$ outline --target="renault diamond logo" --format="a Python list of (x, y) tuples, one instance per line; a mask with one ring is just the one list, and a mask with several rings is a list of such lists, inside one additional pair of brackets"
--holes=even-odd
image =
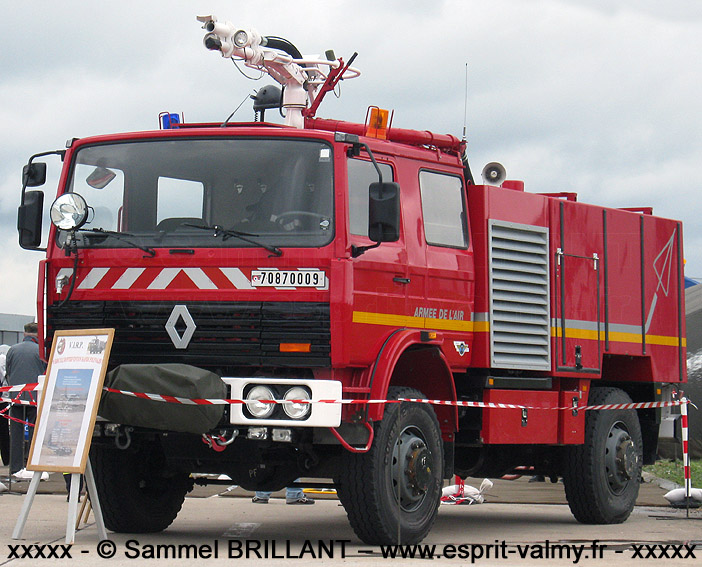
[[(186, 349), (197, 327), (185, 305), (175, 305), (167, 322), (165, 328), (172, 342), (177, 349)], [(181, 317), (186, 328), (180, 336), (176, 326), (180, 317)]]

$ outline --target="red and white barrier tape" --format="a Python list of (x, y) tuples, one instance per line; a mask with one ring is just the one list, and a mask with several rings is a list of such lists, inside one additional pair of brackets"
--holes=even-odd
[[(260, 403), (275, 404), (293, 403), (302, 404), (341, 404), (345, 405), (364, 404), (386, 404), (406, 402), (423, 403), (434, 405), (478, 408), (497, 409), (559, 410), (564, 411), (649, 409), (656, 408), (679, 406), (685, 407), (689, 400), (684, 399), (665, 402), (642, 402), (623, 404), (611, 404), (574, 407), (544, 407), (508, 404), (479, 402), (408, 398), (400, 398), (395, 400), (375, 399), (321, 399), (317, 400), (301, 399), (278, 400), (274, 399), (267, 400), (263, 399), (255, 400)], [(159, 394), (134, 392), (105, 387), (104, 391), (153, 401), (186, 405), (226, 405), (251, 403), (251, 400), (233, 399), (195, 399)], [(30, 392), (38, 389), (38, 383), (0, 388), (0, 392)], [(23, 402), (13, 399), (14, 403), (32, 404), (34, 402)]]
[[(31, 394), (31, 393), (39, 389), (39, 383), (30, 383), (26, 384), (13, 386), (0, 387), (0, 393), (12, 392), (16, 392), (18, 393), (16, 397), (6, 397), (0, 398), (0, 402), (9, 403), (13, 405), (20, 405), (35, 406), (38, 404)], [(24, 392), (30, 393), (30, 400), (26, 400), (20, 399), (20, 394)]]
[[(31, 426), (29, 427), (34, 427), (34, 423), (29, 422), (10, 415), (9, 410), (14, 405), (31, 405), (35, 406), (37, 405), (35, 401), (26, 401), (17, 399), (5, 398), (1, 398), (0, 402), (8, 404), (4, 409), (0, 410), (0, 418), (4, 418), (9, 421), (13, 421), (21, 424)], [(7, 388), (0, 388), (0, 391), (7, 391)]]
[(11, 386), (0, 387), (0, 393), (5, 392), (33, 392), (39, 388), (39, 383), (29, 383), (26, 384)]
[[(691, 477), (688, 447), (688, 425), (687, 404), (691, 402), (685, 398), (668, 402), (643, 402), (623, 404), (608, 404), (577, 407), (536, 407), (513, 404), (504, 404), (464, 401), (454, 401), (408, 398), (400, 398), (395, 400), (352, 399), (330, 400), (255, 400), (260, 403), (279, 404), (287, 403), (310, 404), (316, 403), (335, 404), (383, 404), (408, 402), (447, 406), (499, 409), (562, 410), (572, 411), (649, 409), (666, 407), (681, 406), (682, 426), (683, 458), (686, 498), (690, 499), (691, 483)], [(153, 401), (186, 405), (221, 405), (244, 404), (251, 400), (231, 399), (196, 399), (148, 393), (138, 393), (105, 387), (104, 391)], [(39, 388), (38, 382), (16, 386), (0, 387), (0, 392), (32, 392)], [(6, 399), (10, 404), (31, 405), (36, 405), (36, 402), (20, 400), (18, 395), (16, 399)], [(6, 414), (9, 407), (0, 413), (0, 418), (15, 419)]]
[[(278, 400), (274, 399), (256, 399), (257, 403), (276, 404), (292, 403), (303, 404), (313, 404), (317, 403), (350, 405), (357, 404), (386, 404), (408, 402), (447, 406), (499, 409), (559, 410), (612, 410), (645, 409), (679, 406), (688, 402), (681, 400), (666, 402), (644, 402), (624, 404), (610, 404), (575, 407), (539, 407), (522, 405), (464, 401), (452, 401), (429, 399), (407, 398), (399, 398), (394, 400), (376, 399), (342, 399), (338, 400), (322, 399), (317, 400), (299, 399)], [(105, 391), (153, 401), (191, 405), (225, 405), (250, 403), (252, 400), (232, 399), (193, 399), (149, 393), (139, 393), (109, 388), (104, 388)]]

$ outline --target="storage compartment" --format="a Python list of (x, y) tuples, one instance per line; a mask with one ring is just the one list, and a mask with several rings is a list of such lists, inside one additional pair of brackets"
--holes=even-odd
[(515, 408), (483, 408), (483, 428), (481, 432), (481, 436), (485, 444), (555, 444), (558, 440), (558, 410), (559, 392), (545, 391), (504, 390), (491, 389), (485, 391), (484, 402), (488, 403), (526, 406), (526, 410)]
[[(571, 409), (564, 409), (559, 412), (559, 425), (558, 440), (559, 444), (582, 444), (584, 440), (585, 411), (581, 410), (575, 412)], [(583, 392), (576, 390), (571, 391), (561, 391), (559, 407), (564, 408), (573, 408), (577, 403), (577, 407), (584, 407), (587, 403), (587, 392)]]

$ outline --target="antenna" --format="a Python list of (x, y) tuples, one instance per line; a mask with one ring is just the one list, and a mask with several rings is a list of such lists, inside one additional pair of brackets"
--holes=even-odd
[(467, 114), (468, 90), (468, 64), (466, 61), (465, 68), (465, 87), (464, 110), (464, 114), (462, 140), (466, 142)]
[(463, 164), (466, 183), (473, 186), (475, 183), (470, 167), (467, 155), (466, 145), (467, 139), (466, 133), (467, 127), (467, 115), (468, 93), (468, 64), (466, 61), (465, 66), (465, 85), (464, 108), (463, 133), (462, 134), (463, 150), (461, 158)]

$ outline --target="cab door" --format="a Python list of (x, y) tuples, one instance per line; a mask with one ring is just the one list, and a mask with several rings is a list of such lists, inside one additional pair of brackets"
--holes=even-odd
[[(405, 228), (403, 224), (398, 242), (389, 242), (367, 250), (351, 260), (352, 264), (352, 324), (347, 346), (350, 364), (367, 365), (379, 350), (384, 340), (397, 328), (411, 326), (411, 319), (407, 317), (407, 302), (408, 288), (412, 282), (408, 269), (408, 258), (405, 239)], [(368, 246), (374, 244), (368, 237), (368, 216), (369, 184), (378, 181), (378, 173), (370, 161), (360, 158), (349, 158), (347, 162), (349, 211), (348, 220), (349, 240), (352, 246)], [(378, 159), (384, 182), (397, 179), (391, 164)], [(403, 187), (401, 197), (401, 204), (405, 196)]]
[(426, 292), (424, 304), (417, 301), (413, 305), (417, 314), (425, 313), (425, 328), (441, 331), (446, 340), (444, 351), (452, 366), (466, 367), (470, 364), (473, 335), (471, 316), (473, 308), (474, 284), (475, 280), (473, 254), (470, 247), (465, 194), (462, 177), (453, 173), (423, 169), (418, 174), (422, 227), (421, 236), (424, 242), (426, 273)]

